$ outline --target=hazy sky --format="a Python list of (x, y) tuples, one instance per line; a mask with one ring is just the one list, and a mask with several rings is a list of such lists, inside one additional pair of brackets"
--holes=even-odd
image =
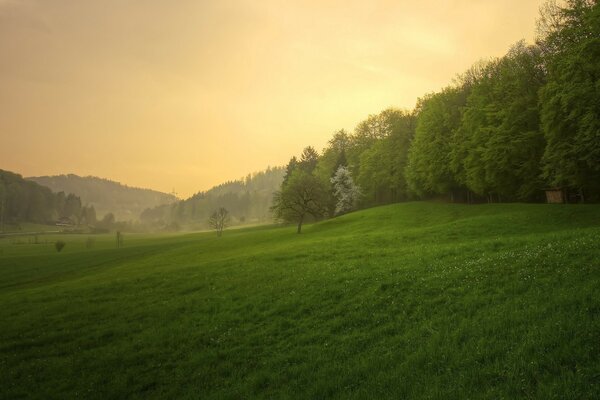
[(523, 38), (532, 42), (540, 0), (372, 1), (277, 1), (39, 0), (0, 0), (0, 168), (15, 171), (25, 176), (71, 173), (104, 177), (132, 185), (177, 192), (183, 196), (273, 165), (282, 165), (309, 144), (321, 150), (335, 129), (353, 129), (357, 122), (390, 106), (413, 108), (417, 97), (442, 87), (480, 58), (502, 55), (515, 42)]

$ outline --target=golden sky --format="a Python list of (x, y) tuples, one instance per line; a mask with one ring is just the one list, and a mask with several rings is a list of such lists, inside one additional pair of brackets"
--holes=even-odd
[(184, 197), (217, 184), (274, 165), (282, 165), (309, 144), (321, 150), (333, 132), (341, 128), (352, 129), (361, 120), (388, 107), (414, 108), (416, 98), (442, 87), (480, 58), (500, 56), (519, 39), (533, 40), (537, 13), (542, 0), (357, 1), (183, 0), (0, 0), (0, 167), (26, 176), (71, 173), (104, 177), (132, 185), (170, 192), (173, 188)]

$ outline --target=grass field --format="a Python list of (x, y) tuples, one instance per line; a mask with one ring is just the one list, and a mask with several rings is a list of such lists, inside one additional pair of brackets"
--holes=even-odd
[(48, 244), (12, 244), (6, 239), (0, 240), (0, 398), (196, 398), (200, 399), (289, 398), (332, 398), (515, 399), (600, 399), (600, 205), (466, 205), (411, 203), (369, 209), (306, 227), (302, 235), (295, 235), (295, 227), (260, 227), (227, 231), (221, 239), (210, 233), (168, 235), (126, 235), (124, 248), (115, 249), (113, 236), (97, 236), (93, 249), (86, 248), (87, 236), (60, 236), (68, 244), (60, 254), (52, 248), (53, 235)]

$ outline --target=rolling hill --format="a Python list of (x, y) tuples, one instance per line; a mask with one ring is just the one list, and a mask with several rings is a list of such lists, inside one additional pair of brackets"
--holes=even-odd
[[(53, 193), (50, 189), (35, 182), (23, 179), (21, 175), (8, 171), (0, 169), (0, 232), (16, 230), (20, 231), (26, 223), (32, 223), (38, 225), (54, 224), (57, 219), (61, 217), (72, 218), (76, 213), (81, 211), (81, 200), (76, 196), (70, 193)], [(45, 230), (42, 226), (35, 228)]]
[(302, 235), (294, 234), (294, 227), (270, 226), (226, 231), (221, 239), (210, 233), (159, 235), (126, 235), (124, 248), (114, 249), (114, 236), (98, 236), (94, 247), (86, 246), (86, 236), (60, 236), (68, 244), (60, 254), (51, 246), (55, 236), (48, 236), (48, 244), (18, 245), (5, 238), (0, 241), (0, 320), (4, 322), (0, 335), (0, 398), (206, 398), (324, 398), (357, 399), (371, 398), (454, 399), (505, 398), (552, 399), (600, 397), (600, 205), (497, 204), (472, 206), (421, 202), (372, 208), (308, 226)]
[(106, 179), (91, 176), (83, 177), (77, 175), (69, 174), (53, 176), (29, 177), (27, 179), (47, 187), (56, 192), (72, 193), (80, 197), (84, 204), (94, 206), (99, 218), (112, 211), (117, 220), (137, 220), (143, 210), (154, 207), (175, 202), (178, 198), (172, 195), (149, 189), (131, 187)]

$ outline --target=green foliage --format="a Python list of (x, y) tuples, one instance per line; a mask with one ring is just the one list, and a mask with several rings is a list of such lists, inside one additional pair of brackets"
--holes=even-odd
[(328, 142), (328, 146), (324, 149), (322, 154), (319, 158), (317, 164), (314, 174), (319, 177), (324, 181), (325, 181), (332, 177), (340, 166), (348, 167), (348, 161), (346, 156), (346, 152), (350, 148), (351, 138), (343, 129), (334, 134), (333, 138)]
[(544, 186), (540, 179), (540, 159), (543, 151), (544, 141), (539, 125), (538, 99), (537, 94), (544, 81), (544, 75), (539, 50), (536, 46), (527, 46), (520, 42), (511, 48), (504, 58), (488, 63), (483, 76), (471, 89), (454, 144), (463, 149), (456, 152), (461, 158), (453, 161), (464, 170), (464, 184), (471, 190), (480, 195), (496, 194), (510, 200), (530, 200)]
[(405, 174), (409, 191), (419, 196), (425, 196), (431, 194), (446, 194), (459, 186), (451, 168), (451, 156), (455, 131), (460, 125), (462, 110), (466, 102), (466, 90), (464, 86), (449, 87), (438, 93), (431, 94), (420, 100), (417, 109), (419, 110), (415, 132), (415, 136), (410, 148)]
[(555, 9), (554, 19), (559, 21), (558, 26), (546, 33), (545, 41), (549, 50), (547, 55), (548, 75), (548, 84), (541, 90), (541, 118), (547, 144), (543, 160), (543, 168), (544, 176), (550, 184), (570, 188), (586, 189), (592, 191), (600, 199), (600, 46), (600, 7), (593, 2), (579, 1), (569, 1), (567, 7)]
[(312, 147), (308, 145), (303, 151), (297, 166), (299, 169), (309, 174), (312, 174), (316, 167), (318, 162), (319, 156), (318, 152)]
[(279, 190), (284, 177), (285, 170), (281, 167), (273, 167), (257, 173), (251, 174), (242, 179), (218, 185), (205, 192), (200, 192), (189, 198), (172, 204), (146, 210), (141, 214), (140, 218), (143, 223), (156, 228), (167, 229), (174, 223), (180, 227), (196, 229), (209, 229), (207, 222), (214, 210), (224, 206), (229, 212), (232, 225), (240, 224), (242, 220), (247, 223), (272, 222), (270, 207), (272, 203), (273, 193)]
[(275, 218), (280, 221), (295, 223), (297, 224), (297, 233), (301, 233), (302, 225), (308, 216), (315, 218), (319, 218), (328, 213), (329, 193), (327, 186), (318, 178), (302, 169), (298, 169), (293, 172), (286, 185), (282, 186), (281, 191), (275, 193), (273, 200), (272, 210)]
[[(457, 76), (454, 84), (438, 93), (431, 94), (419, 101), (414, 112), (404, 112), (391, 108), (369, 116), (358, 124), (351, 136), (342, 129), (336, 133), (315, 164), (316, 152), (312, 151), (308, 170), (326, 182), (340, 165), (347, 166), (364, 191), (364, 206), (407, 200), (412, 196), (424, 197), (459, 194), (462, 199), (481, 201), (541, 201), (544, 189), (550, 185), (586, 192), (586, 200), (600, 200), (600, 35), (600, 6), (594, 0), (568, 0), (561, 4), (550, 2), (543, 6), (539, 24), (539, 39), (536, 45), (527, 45), (522, 41), (517, 43), (501, 58), (476, 63), (465, 72)], [(299, 163), (294, 158), (288, 166), (288, 174)], [(330, 198), (329, 210), (333, 216), (334, 202)]]
[(20, 175), (8, 171), (0, 170), (0, 199), (3, 224), (13, 223), (30, 222), (42, 224), (52, 223), (60, 217), (64, 217), (79, 221), (81, 214), (82, 207), (80, 198), (72, 194), (66, 195), (62, 192), (54, 193), (48, 188), (31, 181), (23, 179)]
[(290, 160), (285, 168), (285, 173), (283, 178), (282, 185), (285, 185), (291, 176), (298, 166), (298, 161), (297, 159), (294, 155)]
[(369, 126), (373, 132), (369, 137), (376, 139), (371, 146), (361, 154), (357, 181), (362, 190), (367, 204), (380, 204), (404, 200), (408, 197), (405, 176), (405, 168), (407, 163), (408, 151), (414, 134), (416, 117), (412, 113), (394, 109), (387, 109), (377, 116), (373, 116), (359, 125), (358, 134), (363, 134), (364, 126)]
[(59, 256), (52, 246), (52, 235), (48, 245), (13, 245), (6, 239), (0, 241), (0, 377), (0, 398), (195, 398), (210, 399), (245, 398), (430, 399), (438, 398), (491, 399), (600, 399), (598, 348), (600, 341), (600, 272), (597, 261), (600, 257), (600, 208), (596, 205), (560, 206), (512, 204), (468, 206), (420, 202), (373, 208), (305, 227), (303, 235), (294, 235), (293, 227), (238, 229), (219, 239), (212, 232), (189, 235), (131, 235), (125, 248), (114, 250), (114, 235), (99, 235), (94, 249), (85, 249), (86, 235), (70, 235), (68, 245)]

